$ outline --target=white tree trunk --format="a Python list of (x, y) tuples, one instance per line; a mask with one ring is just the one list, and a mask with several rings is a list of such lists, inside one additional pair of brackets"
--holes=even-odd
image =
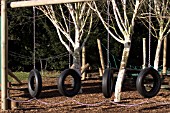
[(75, 69), (81, 76), (80, 67), (80, 51), (74, 51), (73, 56), (73, 63), (72, 68)]
[[(80, 46), (79, 48), (80, 44), (78, 41), (75, 45), (73, 55), (72, 53), (73, 59), (73, 65), (70, 67), (74, 69), (79, 73), (80, 77), (82, 76), (81, 73), (81, 66), (80, 55), (81, 51), (80, 53)], [(82, 93), (83, 92), (81, 88), (79, 92), (80, 93)], [(73, 81), (72, 85), (74, 83)]]
[[(74, 41), (76, 42), (74, 47), (74, 51), (72, 55), (73, 57), (73, 65), (70, 67), (76, 70), (79, 74), (81, 77), (81, 67), (80, 54), (80, 45), (79, 41)], [(75, 36), (75, 38), (76, 38), (76, 37)]]
[(159, 40), (158, 38), (158, 42), (155, 56), (154, 65), (154, 69), (158, 70), (159, 62), (160, 52), (161, 50), (162, 40)]
[(116, 83), (115, 90), (115, 97), (114, 101), (116, 102), (120, 102), (121, 98), (120, 99), (121, 95), (121, 90), (124, 77), (126, 69), (126, 67), (129, 55), (131, 44), (130, 40), (128, 43), (127, 41), (124, 45), (124, 48), (122, 56), (122, 58), (119, 71)]

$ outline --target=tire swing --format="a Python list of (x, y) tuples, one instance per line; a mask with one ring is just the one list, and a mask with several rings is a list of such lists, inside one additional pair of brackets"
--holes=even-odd
[(102, 82), (102, 91), (105, 98), (110, 98), (112, 96), (113, 90), (113, 83), (114, 79), (113, 81), (113, 75), (110, 69), (108, 68), (107, 68), (104, 73), (103, 75)]
[[(143, 69), (139, 74), (138, 78), (137, 76), (136, 86), (137, 90), (142, 96), (146, 98), (150, 98), (156, 96), (160, 89), (161, 83), (161, 79), (159, 74), (154, 68), (150, 67)], [(148, 83), (152, 83), (151, 89), (149, 90), (147, 90), (147, 86), (145, 85)]]
[[(65, 69), (60, 75), (58, 81), (58, 86), (59, 92), (63, 95), (68, 97), (72, 97), (76, 95), (77, 95), (80, 90), (81, 86), (81, 77), (76, 70), (72, 69)], [(69, 88), (67, 87), (68, 85), (64, 83), (67, 82), (66, 79), (69, 78), (70, 75), (73, 80), (71, 80), (72, 84), (71, 86), (73, 87)]]
[(40, 74), (38, 70), (36, 69), (32, 69), (30, 72), (28, 80), (28, 89), (29, 93), (32, 97), (36, 97), (37, 98), (41, 92), (42, 88), (42, 79)]

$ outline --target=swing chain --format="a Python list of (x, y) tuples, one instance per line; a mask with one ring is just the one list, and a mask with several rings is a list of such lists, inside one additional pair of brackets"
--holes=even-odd
[[(109, 59), (110, 48), (109, 50), (110, 46), (110, 36), (108, 31), (107, 36), (107, 68), (111, 67), (109, 65), (109, 61), (110, 57)], [(110, 0), (107, 0), (107, 16), (108, 26), (110, 22), (108, 21), (110, 21), (109, 16), (110, 18), (110, 12), (109, 14), (110, 6), (109, 8), (110, 4)]]
[(148, 67), (151, 67), (151, 61), (150, 63), (151, 55), (151, 0), (149, 0), (149, 54), (148, 63)]

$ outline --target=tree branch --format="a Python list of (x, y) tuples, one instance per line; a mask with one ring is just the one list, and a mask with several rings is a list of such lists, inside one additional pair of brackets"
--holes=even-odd
[(82, 49), (84, 47), (86, 42), (87, 42), (88, 38), (89, 38), (92, 25), (92, 21), (93, 23), (92, 19), (92, 15), (91, 13), (90, 23), (88, 32), (85, 39), (84, 40), (81, 46)]
[[(125, 41), (120, 39), (112, 33), (104, 20), (101, 15), (99, 11), (95, 2), (93, 2), (95, 8), (91, 8), (96, 10), (93, 10), (97, 13), (104, 26), (110, 35), (116, 40), (121, 43), (125, 43), (123, 42)], [(92, 6), (91, 5), (91, 7), (92, 7)]]

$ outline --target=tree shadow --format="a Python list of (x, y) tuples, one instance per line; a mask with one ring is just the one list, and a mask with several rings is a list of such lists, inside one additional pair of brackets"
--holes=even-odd
[[(37, 97), (40, 98), (50, 98), (55, 97), (62, 96), (59, 92), (57, 86), (55, 85), (51, 86), (46, 86), (42, 87), (42, 90), (39, 96)], [(28, 91), (28, 88), (22, 88), (18, 89), (20, 91), (24, 91), (24, 93), (16, 96), (15, 97), (32, 98), (34, 97), (31, 97), (31, 96)]]
[(163, 109), (164, 108), (165, 110), (165, 108), (169, 109), (170, 104), (166, 104), (164, 105), (157, 105), (150, 107), (152, 106), (150, 106), (146, 108), (141, 109), (140, 111), (149, 111)]
[[(92, 78), (95, 80), (93, 81), (94, 80), (90, 81), (82, 81), (82, 85), (81, 87), (83, 91), (82, 95), (83, 94), (93, 94), (102, 93), (102, 81), (97, 78)], [(42, 90), (39, 96), (37, 97), (40, 98), (50, 98), (62, 96), (63, 95), (59, 93), (57, 85), (51, 85), (47, 86), (43, 86), (42, 89)], [(131, 84), (130, 86), (128, 82), (130, 81), (124, 81), (122, 89), (122, 92), (131, 91), (137, 90), (136, 89), (136, 87), (134, 87), (135, 85), (133, 86), (133, 88)], [(24, 93), (19, 94), (15, 97), (31, 98), (32, 98), (29, 93), (28, 91), (28, 87), (27, 89), (25, 85), (25, 88), (19, 88), (18, 91), (23, 91)], [(115, 88), (116, 87), (113, 87), (113, 93)]]

